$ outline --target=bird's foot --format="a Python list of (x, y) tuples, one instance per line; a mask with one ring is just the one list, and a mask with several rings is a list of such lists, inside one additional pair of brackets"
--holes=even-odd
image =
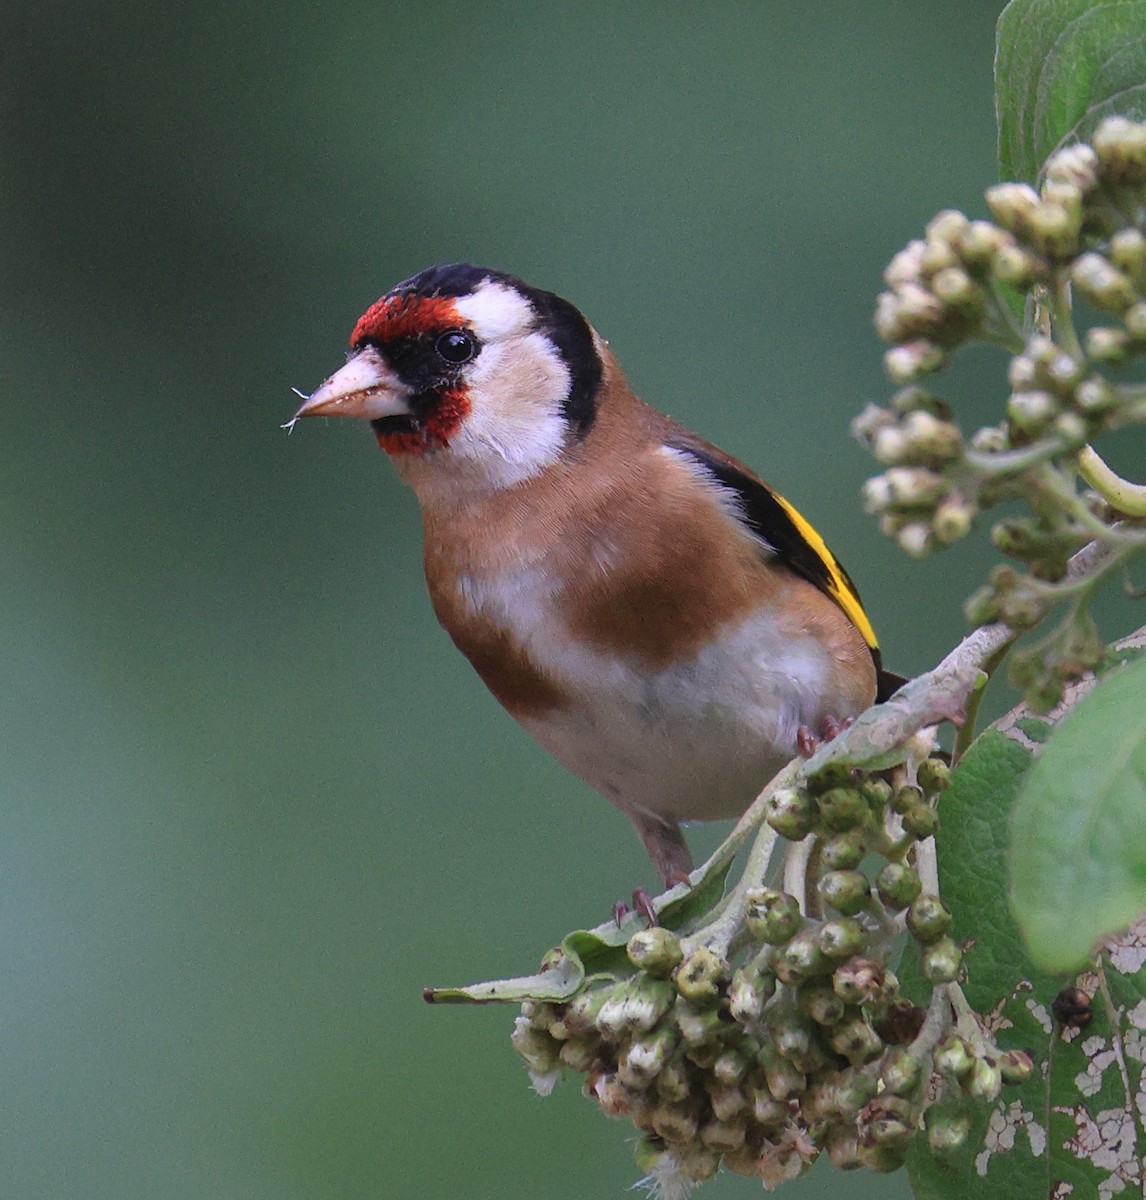
[(808, 726), (802, 725), (798, 727), (796, 735), (797, 748), (800, 755), (805, 758), (811, 758), (822, 744), (832, 740), (848, 729), (854, 722), (854, 718), (839, 719), (832, 716), (826, 716), (821, 721), (818, 734)]

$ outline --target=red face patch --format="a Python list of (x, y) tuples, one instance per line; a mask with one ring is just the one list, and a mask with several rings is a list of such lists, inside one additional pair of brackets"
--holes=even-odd
[(377, 432), (376, 436), (379, 446), (389, 454), (420, 454), (432, 449), (444, 448), (457, 432), (472, 408), (464, 387), (436, 392), (436, 403), (420, 429), (395, 432)]
[[(401, 339), (444, 332), (464, 325), (451, 297), (421, 297), (410, 293), (380, 298), (359, 319), (351, 336), (351, 346), (356, 347), (366, 341), (383, 344)], [(390, 455), (417, 454), (447, 446), (471, 410), (471, 405), (464, 388), (454, 387), (435, 392), (435, 403), (418, 430), (375, 433), (380, 447)]]
[(411, 293), (381, 298), (368, 308), (358, 321), (351, 335), (350, 344), (354, 348), (364, 341), (374, 341), (378, 343), (456, 328), (464, 324), (456, 310), (453, 297), (420, 297)]

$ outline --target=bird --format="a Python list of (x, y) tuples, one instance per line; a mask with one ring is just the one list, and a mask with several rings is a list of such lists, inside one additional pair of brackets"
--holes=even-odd
[(627, 815), (666, 887), (687, 880), (693, 864), (681, 823), (739, 816), (781, 767), (904, 682), (882, 667), (879, 644), (854, 584), (813, 526), (781, 495), (740, 462), (637, 398), (609, 346), (572, 303), (499, 270), (459, 263), (433, 266), (394, 286), (366, 309), (352, 330), (348, 360), (304, 400), (289, 423), (315, 416), (365, 418), (400, 478), (414, 490), (422, 515), (425, 581), (437, 619), (501, 705), (554, 757)]

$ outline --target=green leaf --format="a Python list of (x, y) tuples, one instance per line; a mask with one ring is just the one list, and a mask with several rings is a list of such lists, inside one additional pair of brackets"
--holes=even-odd
[(1103, 117), (1113, 114), (1146, 120), (1146, 1), (1131, 0), (1011, 0), (998, 21), (995, 72), (995, 92), (1001, 178), (1035, 181), (1046, 158), (1063, 142), (1087, 138)]
[(1048, 970), (1074, 970), (1084, 965), (1099, 937), (1131, 924), (1146, 908), (1146, 660), (1140, 659), (1104, 677), (1089, 695), (1076, 706), (1044, 748), (1017, 801), (1012, 825), (1011, 904), (1035, 960)]
[[(1139, 1050), (1146, 1024), (1146, 926), (1103, 954), (1102, 968), (1114, 1006), (1107, 1008), (1100, 991), (1094, 1001), (1094, 1019), (1085, 1029), (1061, 1031), (1052, 1023), (1052, 1002), (1065, 982), (1076, 983), (1093, 996), (1100, 981), (1092, 972), (1073, 981), (1040, 970), (1028, 960), (1022, 936), (1007, 907), (1005, 870), (1010, 812), (1035, 759), (1047, 721), (1029, 730), (1029, 712), (1021, 708), (977, 739), (953, 773), (951, 786), (942, 799), (939, 850), (943, 896), (953, 911), (955, 939), (973, 938), (966, 952), (965, 994), (1002, 1049), (1025, 1048), (1036, 1065), (1026, 1085), (1005, 1087), (994, 1107), (977, 1110), (969, 1140), (951, 1162), (936, 1161), (921, 1137), (913, 1147), (908, 1164), (915, 1200), (1046, 1200), (1058, 1182), (1069, 1182), (1072, 1196), (1135, 1194), (1137, 1162), (1146, 1145), (1135, 1115), (1146, 1107)], [(930, 991), (920, 975), (915, 953), (910, 947), (898, 972), (907, 993), (919, 1001)], [(1119, 1063), (1128, 1067), (1125, 1087)]]

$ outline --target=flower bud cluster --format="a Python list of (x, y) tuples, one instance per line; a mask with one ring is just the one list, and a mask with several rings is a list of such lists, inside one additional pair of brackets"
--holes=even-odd
[[(1051, 155), (1040, 188), (1003, 182), (985, 193), (993, 220), (974, 220), (957, 211), (942, 211), (888, 266), (875, 317), (876, 330), (893, 345), (885, 357), (886, 372), (899, 389), (886, 407), (871, 405), (853, 422), (853, 430), (886, 469), (863, 488), (864, 506), (907, 554), (921, 558), (968, 535), (977, 515), (1001, 503), (1023, 500), (1033, 513), (1000, 521), (991, 531), (995, 547), (1027, 569), (1000, 566), (968, 603), (968, 615), (977, 625), (1000, 620), (1019, 632), (1031, 629), (1068, 597), (1064, 590), (1041, 585), (1063, 580), (1071, 554), (1125, 516), (1093, 494), (1079, 493), (1075, 480), (1080, 454), (1103, 433), (1146, 420), (1142, 386), (1109, 374), (1146, 350), (1146, 125), (1112, 116), (1101, 123), (1090, 144), (1075, 144)], [(1010, 349), (1005, 412), (999, 422), (964, 438), (947, 403), (921, 382), (945, 364), (955, 347), (974, 340)], [(1029, 701), (1054, 704), (1075, 666), (1094, 658), (1087, 629), (1063, 630), (1056, 635), (1051, 663), (1029, 659), (1020, 669)], [(1080, 334), (1071, 306), (1072, 294), (1099, 318)], [(1077, 605), (1065, 623), (1072, 625), (1087, 605)], [(1032, 327), (1019, 326), (1023, 310), (1033, 315)]]
[[(936, 988), (954, 981), (961, 971), (961, 951), (950, 935), (951, 913), (939, 897), (926, 891), (912, 859), (914, 846), (936, 830), (935, 805), (948, 785), (950, 769), (942, 758), (923, 761), (908, 780), (901, 769), (894, 781), (834, 764), (810, 779), (807, 787), (778, 789), (771, 798), (765, 820), (793, 843), (812, 838), (804, 904), (786, 892), (764, 886), (746, 890), (741, 925), (732, 942), (652, 927), (631, 935), (625, 949), (632, 971), (596, 979), (566, 1003), (525, 1003), (512, 1038), (540, 1090), (547, 1090), (565, 1066), (585, 1076), (584, 1091), (606, 1114), (627, 1118), (644, 1134), (636, 1155), (649, 1176), (697, 1183), (724, 1169), (762, 1179), (768, 1187), (803, 1173), (822, 1152), (838, 1167), (888, 1172), (903, 1165), (912, 1137), (925, 1135), (943, 1153), (967, 1135), (968, 1122), (928, 1113), (937, 1095), (993, 1099), (991, 1080), (1009, 1078), (994, 1047), (963, 1042), (970, 1065), (948, 1088), (934, 1061), (934, 1042), (919, 1044), (925, 1011), (902, 997), (888, 960), (902, 932), (914, 943), (923, 976)], [(989, 1080), (975, 1064), (981, 1059), (992, 1066)], [(884, 860), (877, 871), (869, 866), (873, 853)]]

